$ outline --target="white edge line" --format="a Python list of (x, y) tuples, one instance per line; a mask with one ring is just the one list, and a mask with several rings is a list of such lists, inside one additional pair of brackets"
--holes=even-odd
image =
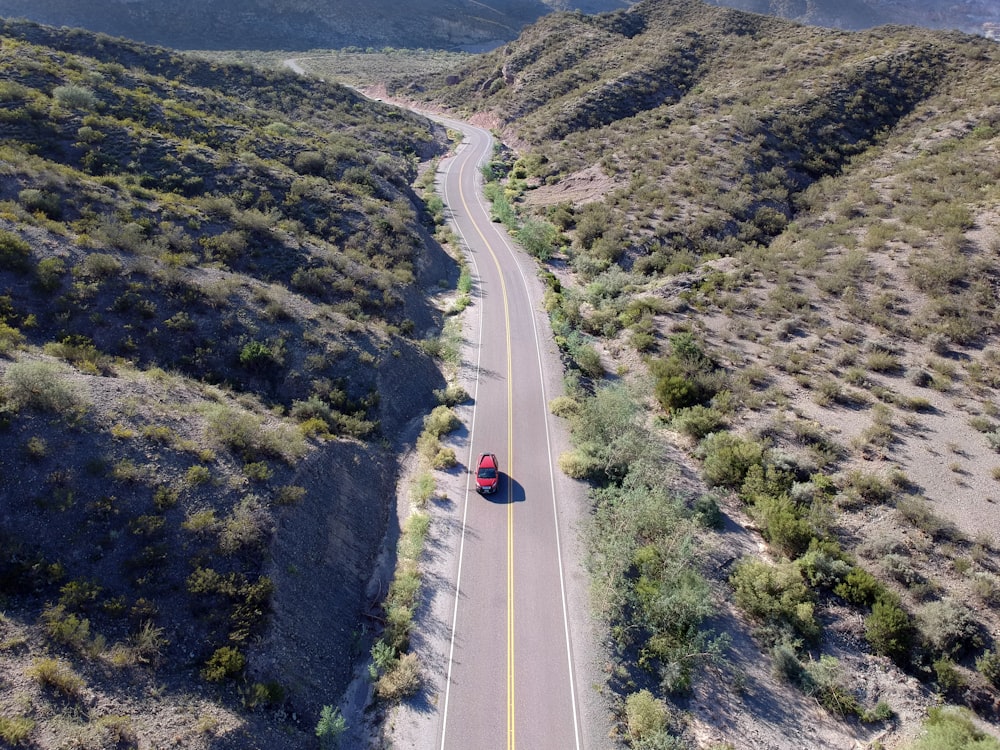
[[(454, 663), (455, 642), (457, 630), (458, 611), (461, 593), (461, 580), (469, 505), (470, 487), (467, 479), (461, 529), (454, 599), (454, 603), (445, 687), (445, 694), (441, 722), (441, 749), (445, 748), (452, 671)], [(474, 438), (481, 368), (484, 314), (480, 307), (479, 312), (479, 326), (472, 415), (469, 437), (469, 452), (466, 466), (471, 466), (473, 455)], [(453, 221), (454, 227), (462, 242), (465, 249), (465, 254), (470, 261), (477, 281), (480, 277), (478, 266), (467, 240), (457, 223)], [(447, 199), (447, 183), (442, 179), (442, 198), (449, 210), (453, 210)], [(454, 156), (442, 172), (449, 172), (455, 160)]]

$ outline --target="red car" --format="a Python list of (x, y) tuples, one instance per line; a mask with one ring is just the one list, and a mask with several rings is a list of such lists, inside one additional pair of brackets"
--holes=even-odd
[(492, 494), (497, 490), (499, 482), (499, 465), (496, 456), (491, 453), (484, 453), (479, 456), (476, 472), (476, 479), (477, 491), (484, 494)]

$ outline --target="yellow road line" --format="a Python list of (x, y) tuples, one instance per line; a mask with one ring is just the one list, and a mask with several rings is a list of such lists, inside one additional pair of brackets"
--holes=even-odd
[[(504, 310), (504, 320), (506, 336), (507, 370), (508, 451), (507, 456), (507, 531), (507, 750), (515, 750), (514, 669), (514, 554), (513, 431), (512, 354), (512, 345), (508, 294), (503, 271), (496, 253), (478, 224), (474, 223), (476, 231), (490, 255), (498, 271)], [(461, 201), (471, 221), (471, 214), (464, 192), (460, 191)], [(460, 170), (459, 182), (466, 166), (464, 162)]]

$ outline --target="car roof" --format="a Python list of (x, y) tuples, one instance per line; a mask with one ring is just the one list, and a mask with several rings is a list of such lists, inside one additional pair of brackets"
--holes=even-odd
[(497, 461), (495, 455), (491, 453), (482, 453), (479, 458), (479, 464), (481, 465), (485, 463), (488, 463), (496, 466)]

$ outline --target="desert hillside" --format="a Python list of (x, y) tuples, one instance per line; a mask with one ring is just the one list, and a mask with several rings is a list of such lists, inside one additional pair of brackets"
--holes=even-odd
[(524, 31), (518, 40), (442, 74), (388, 84), (388, 95), (433, 104), (496, 129), (507, 143), (486, 170), (494, 211), (543, 262), (553, 327), (570, 363), (569, 397), (552, 405), (577, 431), (578, 448), (560, 460), (565, 471), (595, 483), (592, 558), (598, 609), (607, 619), (618, 657), (608, 680), (622, 696), (621, 733), (636, 746), (749, 747), (952, 747), (933, 742), (967, 720), (962, 713), (927, 713), (938, 704), (957, 704), (994, 730), (1000, 717), (1000, 559), (1000, 317), (1000, 152), (1000, 46), (980, 37), (892, 26), (851, 34), (684, 0), (648, 0), (621, 12), (594, 17), (554, 13)]
[(366, 100), (347, 89), (295, 76), (188, 59), (176, 53), (86, 34), (11, 22), (0, 25), (0, 591), (0, 745), (39, 747), (308, 747), (322, 705), (336, 705), (348, 680), (370, 600), (365, 590), (385, 533), (395, 521), (395, 451), (413, 419), (432, 407), (442, 379), (423, 339), (435, 340), (441, 320), (427, 293), (455, 283), (458, 268), (423, 228), (429, 217), (411, 187), (420, 166), (441, 150), (442, 136), (427, 121)]

